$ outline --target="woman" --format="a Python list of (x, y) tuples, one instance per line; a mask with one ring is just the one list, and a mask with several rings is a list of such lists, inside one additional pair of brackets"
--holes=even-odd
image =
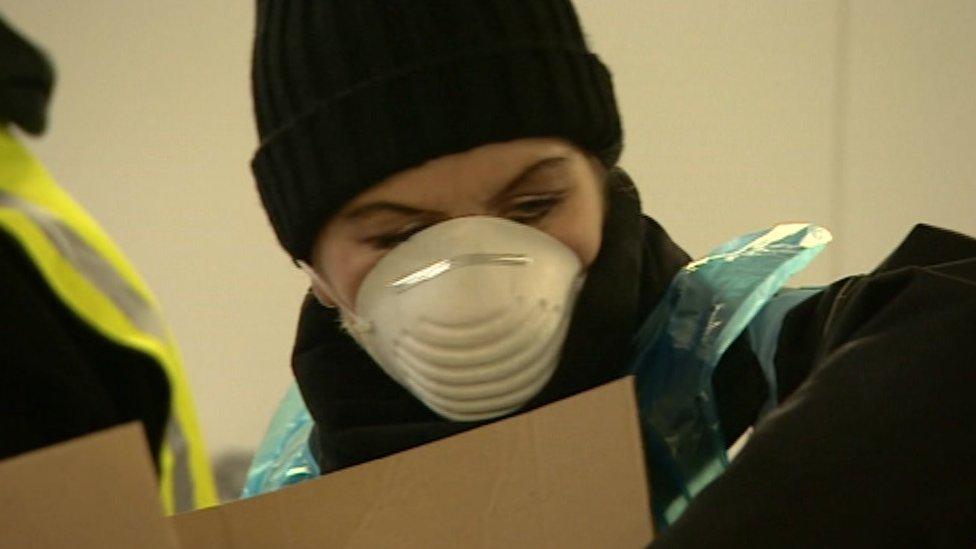
[[(313, 295), (304, 303), (292, 365), (304, 404), (287, 400), (251, 471), (252, 492), (294, 481), (279, 475), (296, 463), (308, 464), (302, 477), (335, 470), (429, 442), (636, 372), (658, 525), (676, 521), (657, 544), (785, 544), (801, 539), (885, 544), (937, 536), (947, 543), (972, 540), (974, 409), (960, 390), (975, 381), (965, 358), (976, 311), (976, 241), (938, 229), (919, 227), (877, 271), (818, 290), (779, 290), (829, 239), (825, 231), (804, 224), (780, 227), (736, 239), (694, 264), (642, 210), (634, 186), (616, 165), (623, 140), (609, 72), (587, 48), (574, 11), (568, 0), (416, 1), (310, 0), (286, 3), (259, 0), (253, 83), (261, 145), (252, 163), (260, 194), (281, 244), (310, 277)], [(754, 424), (754, 439), (723, 475), (726, 447)], [(953, 470), (956, 482), (923, 483), (918, 471)]]

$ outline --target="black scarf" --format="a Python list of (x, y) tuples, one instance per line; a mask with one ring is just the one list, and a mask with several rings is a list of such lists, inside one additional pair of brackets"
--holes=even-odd
[[(292, 367), (304, 400), (317, 426), (309, 443), (324, 473), (401, 451), (484, 424), (480, 422), (454, 422), (441, 418), (383, 372), (352, 338), (340, 329), (337, 310), (321, 307), (310, 294), (303, 303)], [(608, 207), (601, 249), (577, 301), (560, 362), (547, 386), (522, 409), (528, 410), (580, 392), (625, 375), (632, 352), (630, 342), (639, 322), (653, 309), (675, 272), (690, 260), (655, 221), (643, 216), (636, 188), (624, 172), (616, 168), (608, 176)]]

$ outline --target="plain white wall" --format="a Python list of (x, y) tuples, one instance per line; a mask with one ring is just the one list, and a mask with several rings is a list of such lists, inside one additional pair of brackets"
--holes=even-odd
[(841, 114), (841, 168), (836, 186), (839, 190), (835, 226), (849, 237), (840, 243), (837, 273), (868, 270), (896, 245), (907, 226), (922, 220), (976, 236), (976, 31), (976, 0), (919, 1), (851, 2), (846, 20), (847, 47), (842, 61), (845, 77), (840, 90), (845, 103)]
[[(821, 282), (875, 265), (917, 221), (925, 220), (976, 235), (976, 55), (976, 2), (939, 1), (881, 2), (752, 0), (747, 2), (630, 0), (577, 0), (592, 45), (614, 72), (627, 134), (624, 164), (638, 182), (648, 211), (695, 255), (737, 234), (779, 222), (808, 220), (833, 229), (836, 242), (798, 281)], [(290, 380), (289, 355), (304, 281), (277, 247), (260, 207), (247, 164), (255, 145), (248, 88), (249, 50), (254, 5), (250, 1), (6, 0), (0, 8), (9, 20), (51, 51), (59, 72), (50, 132), (31, 145), (59, 180), (103, 224), (151, 284), (178, 339), (212, 453), (256, 446), (275, 403)]]

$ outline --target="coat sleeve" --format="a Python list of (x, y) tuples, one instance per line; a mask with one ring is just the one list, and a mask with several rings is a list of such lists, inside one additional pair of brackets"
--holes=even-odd
[(976, 539), (976, 334), (976, 240), (931, 227), (919, 226), (880, 267), (870, 274), (839, 281), (794, 309), (785, 319), (776, 357), (782, 405), (758, 426), (751, 441), (723, 475), (693, 501), (683, 516), (655, 543), (653, 547), (803, 547), (863, 546), (868, 547), (972, 547)]
[(57, 299), (17, 244), (5, 234), (0, 233), (0, 459), (18, 454), (132, 420), (143, 421), (154, 459), (158, 454), (169, 410), (169, 384), (162, 369), (147, 356), (111, 343), (82, 322)]

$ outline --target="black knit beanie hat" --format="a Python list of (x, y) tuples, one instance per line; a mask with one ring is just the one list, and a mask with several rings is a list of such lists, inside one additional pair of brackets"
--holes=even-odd
[(54, 69), (44, 53), (10, 26), (0, 16), (0, 124), (13, 123), (28, 133), (38, 135), (43, 132), (47, 124), (47, 109), (54, 83)]
[(609, 71), (587, 47), (570, 0), (258, 0), (252, 78), (260, 145), (251, 163), (262, 200), (280, 242), (293, 258), (307, 260), (318, 231), (329, 218), (358, 193), (393, 174), (432, 159), (490, 143), (526, 137), (561, 136), (597, 156), (608, 168), (617, 162), (621, 149), (621, 130)]

